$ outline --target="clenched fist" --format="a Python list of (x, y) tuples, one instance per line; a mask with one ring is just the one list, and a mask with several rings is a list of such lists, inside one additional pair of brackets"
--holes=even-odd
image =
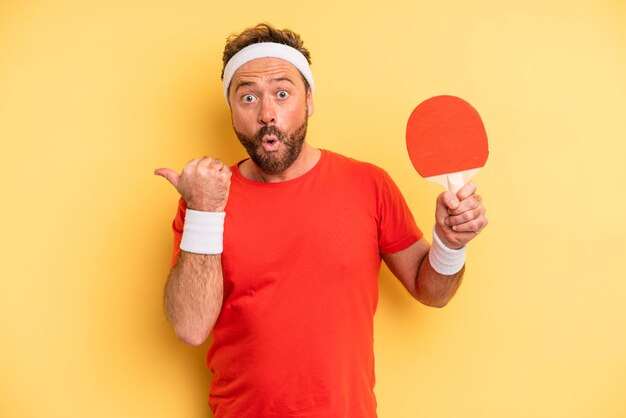
[(203, 157), (204, 158), (191, 160), (184, 168), (180, 175), (176, 172), (167, 168), (160, 168), (154, 171), (154, 174), (166, 178), (177, 190), (186, 202), (188, 208), (194, 210), (210, 212), (223, 212), (228, 199), (230, 185), (231, 173), (230, 169), (219, 160)]
[(436, 211), (435, 215), (436, 221), (435, 228), (440, 239), (450, 248), (457, 249), (462, 247), (479, 234), (487, 225), (488, 221), (485, 215), (486, 210), (482, 203), (482, 198), (476, 194), (476, 185), (471, 182), (464, 186), (455, 194), (451, 192), (445, 192), (440, 194), (437, 200)]

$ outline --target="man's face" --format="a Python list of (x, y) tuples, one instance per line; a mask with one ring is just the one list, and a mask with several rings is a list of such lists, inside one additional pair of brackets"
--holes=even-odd
[(233, 127), (240, 141), (246, 149), (252, 160), (261, 170), (268, 174), (278, 174), (288, 168), (298, 157), (305, 139), (308, 118), (313, 112), (312, 93), (306, 90), (301, 74), (292, 64), (277, 58), (264, 58), (251, 61), (240, 67), (233, 76), (229, 91), (229, 98)]

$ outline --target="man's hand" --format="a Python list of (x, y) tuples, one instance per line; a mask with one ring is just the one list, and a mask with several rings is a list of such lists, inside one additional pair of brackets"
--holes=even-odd
[(447, 247), (457, 249), (462, 247), (479, 234), (487, 225), (488, 221), (485, 216), (486, 210), (482, 204), (482, 199), (479, 195), (475, 194), (477, 186), (471, 182), (461, 188), (455, 195), (451, 192), (445, 192), (440, 194), (437, 199), (436, 212), (435, 216), (436, 220), (435, 226), (437, 234)]
[(231, 172), (229, 168), (223, 164), (220, 160), (205, 157), (201, 159), (195, 159), (186, 164), (180, 176), (177, 172), (167, 168), (160, 168), (154, 171), (154, 174), (164, 177), (176, 188), (187, 204), (187, 207), (193, 210), (212, 212), (220, 212), (224, 211), (228, 198), (230, 184)]

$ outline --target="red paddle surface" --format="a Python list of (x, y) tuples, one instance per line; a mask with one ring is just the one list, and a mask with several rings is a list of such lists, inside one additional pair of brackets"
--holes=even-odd
[(412, 164), (422, 177), (429, 177), (464, 171), (483, 167), (488, 157), (488, 145), (486, 132), (479, 114), (469, 103), (457, 97), (451, 96), (437, 96), (426, 100), (417, 106), (410, 116), (407, 125), (406, 136), (407, 148)]

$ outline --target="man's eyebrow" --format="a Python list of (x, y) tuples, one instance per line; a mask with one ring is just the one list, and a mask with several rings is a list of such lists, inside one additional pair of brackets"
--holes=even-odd
[[(258, 83), (256, 81), (252, 81), (240, 80), (235, 83), (234, 87), (234, 91), (236, 91), (242, 87), (254, 86)], [(291, 83), (289, 84), (295, 85), (291, 77), (277, 77), (272, 79), (271, 78), (270, 82), (273, 83), (285, 81)]]
[(236, 91), (242, 87), (251, 86), (255, 85), (256, 83), (252, 81), (238, 81), (235, 85), (234, 91)]
[(271, 82), (277, 82), (286, 81), (292, 84), (292, 85), (296, 85), (290, 77), (279, 77), (271, 80)]

